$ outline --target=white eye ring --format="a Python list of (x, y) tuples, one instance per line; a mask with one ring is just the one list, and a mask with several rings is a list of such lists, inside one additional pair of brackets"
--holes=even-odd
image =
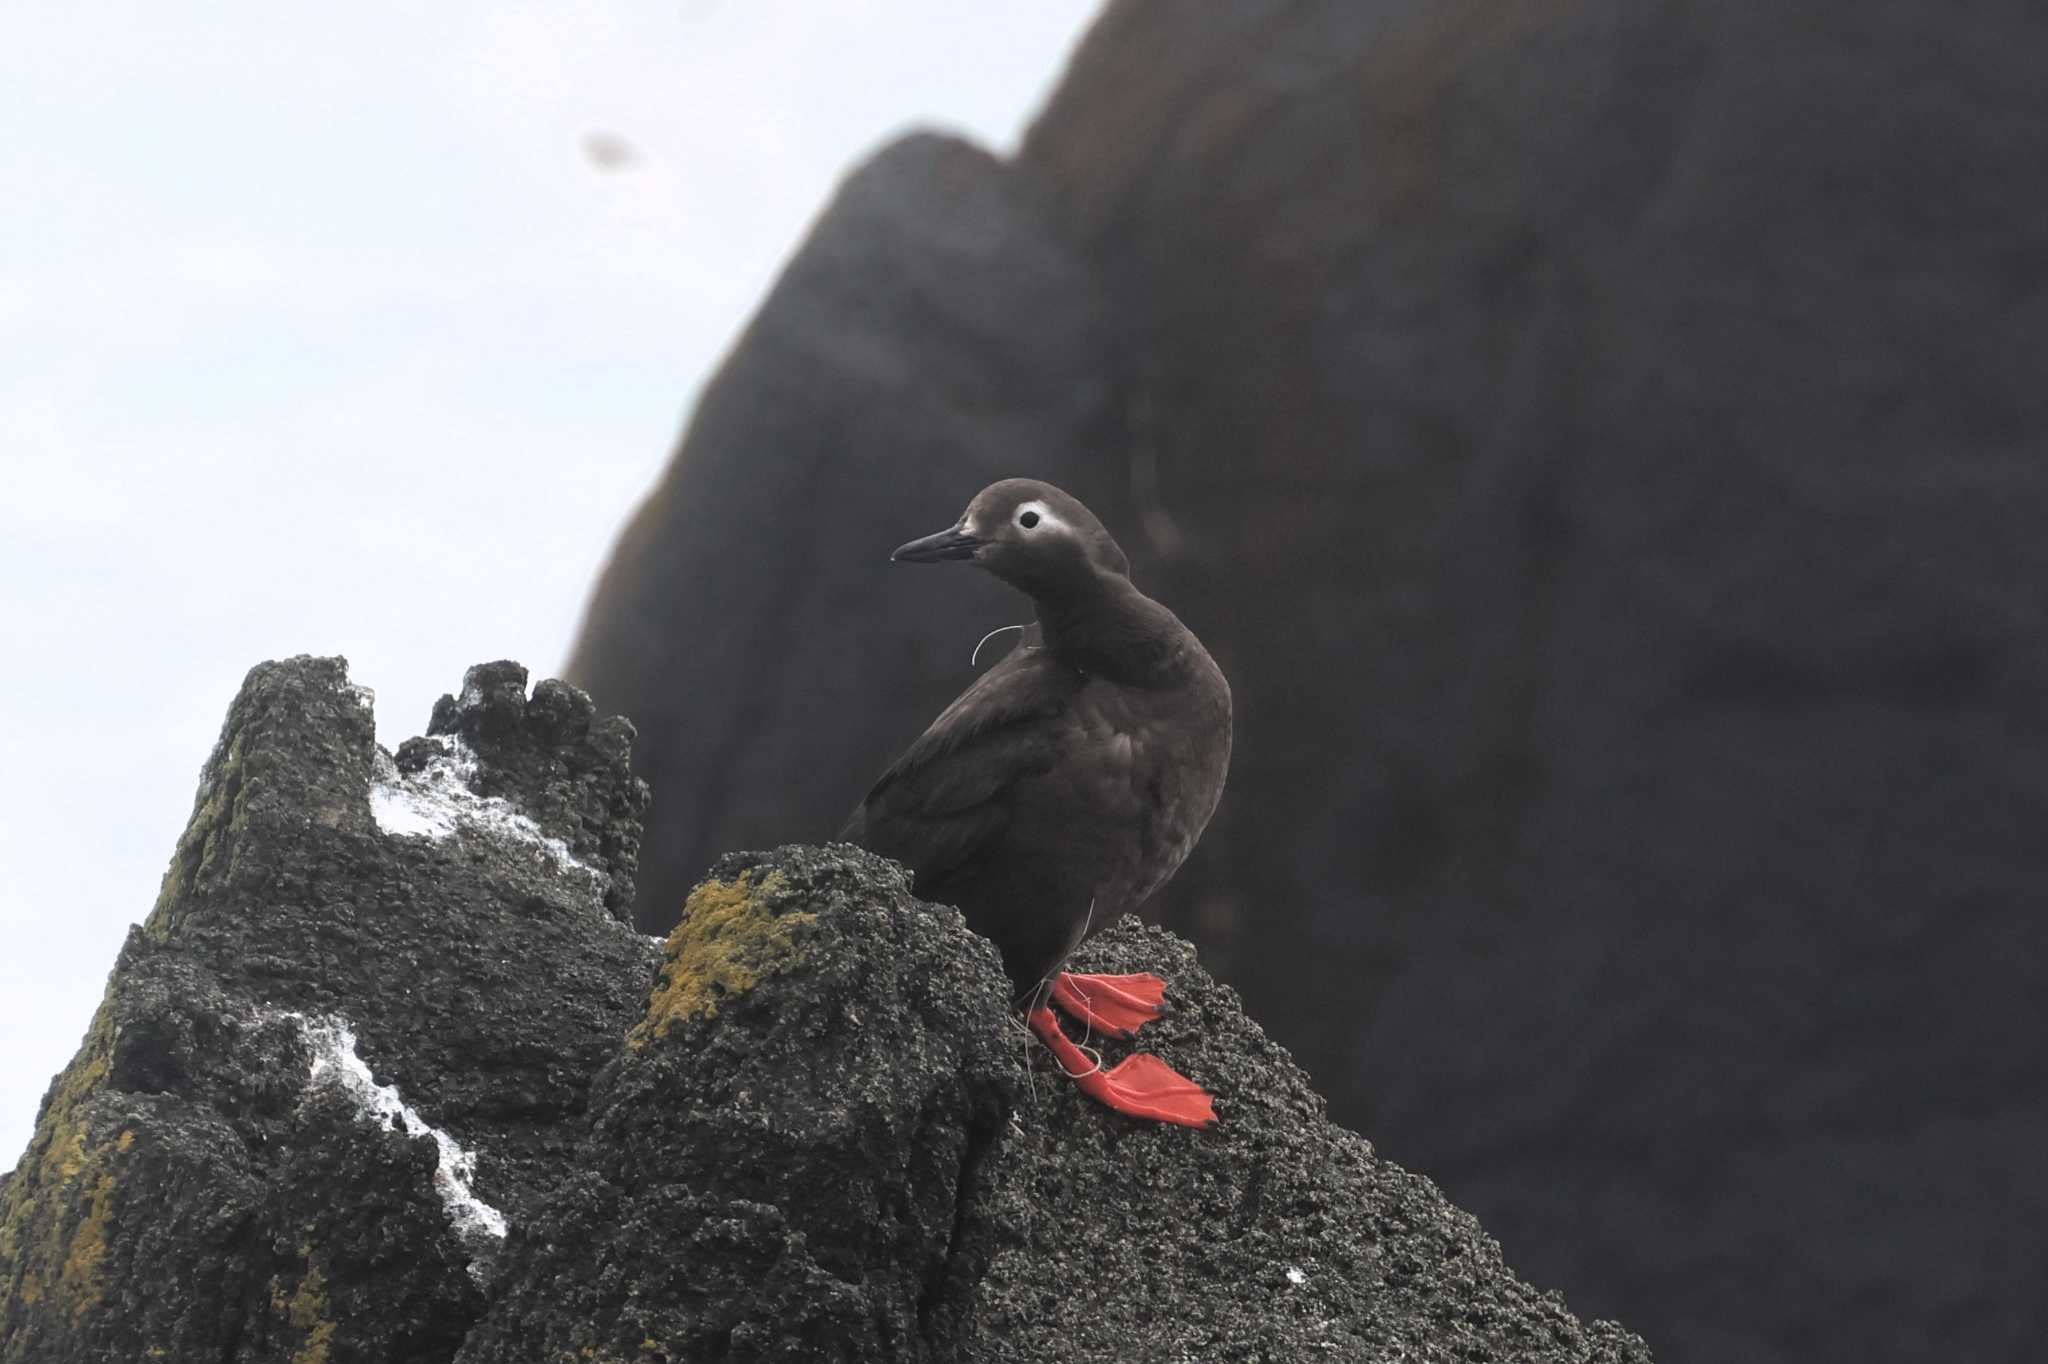
[(1021, 504), (1016, 510), (1013, 519), (1022, 529), (1029, 531), (1039, 528), (1066, 528), (1066, 524), (1043, 502), (1034, 500)]

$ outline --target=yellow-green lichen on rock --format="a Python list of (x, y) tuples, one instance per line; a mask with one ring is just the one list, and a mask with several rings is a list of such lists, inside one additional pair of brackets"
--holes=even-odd
[(76, 1322), (99, 1305), (104, 1295), (103, 1267), (116, 1187), (115, 1156), (133, 1146), (133, 1132), (123, 1132), (118, 1139), (92, 1142), (87, 1109), (108, 1077), (113, 1038), (108, 1005), (103, 1001), (76, 1056), (54, 1083), (31, 1143), (0, 1199), (0, 1294), (25, 1307), (36, 1307), (47, 1298)]
[(329, 1306), (324, 1273), (313, 1260), (309, 1246), (300, 1247), (307, 1268), (292, 1292), (288, 1296), (280, 1283), (273, 1281), (271, 1299), (273, 1309), (283, 1315), (292, 1326), (305, 1333), (303, 1342), (291, 1357), (291, 1364), (327, 1364), (338, 1325), (329, 1317)]
[(35, 1173), (55, 1177), (36, 1179), (40, 1192), (23, 1187), (17, 1199), (14, 1184), (27, 1185), (28, 1163), (9, 1187), (0, 1255), (0, 1282), (10, 1286), (16, 1304), (29, 1309), (45, 1304), (80, 1324), (105, 1301), (105, 1267), (117, 1188), (114, 1154), (127, 1148), (110, 1141), (91, 1146), (66, 1139), (58, 1163), (44, 1162)]
[(751, 991), (761, 979), (788, 969), (800, 956), (798, 928), (815, 922), (815, 914), (803, 911), (776, 913), (775, 900), (784, 880), (773, 871), (758, 879), (749, 871), (731, 881), (709, 880), (690, 894), (680, 921), (667, 937), (665, 963), (642, 1020), (628, 1034), (628, 1044), (637, 1049), (665, 1036), (678, 1020), (715, 1017), (723, 1000)]
[(105, 1293), (103, 1266), (107, 1250), (107, 1231), (111, 1221), (115, 1182), (112, 1171), (102, 1169), (94, 1178), (85, 1199), (85, 1210), (70, 1238), (65, 1260), (59, 1275), (59, 1290), (75, 1322), (103, 1303)]
[(243, 758), (239, 738), (225, 743), (210, 759), (201, 791), (160, 884), (159, 895), (143, 924), (144, 932), (158, 942), (168, 940), (175, 906), (220, 851), (226, 838), (238, 830)]

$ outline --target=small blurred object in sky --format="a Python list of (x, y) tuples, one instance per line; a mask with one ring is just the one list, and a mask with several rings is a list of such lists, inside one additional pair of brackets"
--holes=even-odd
[(632, 144), (618, 134), (603, 130), (592, 130), (584, 134), (581, 143), (584, 154), (594, 168), (603, 173), (612, 173), (628, 169), (640, 162), (639, 154)]

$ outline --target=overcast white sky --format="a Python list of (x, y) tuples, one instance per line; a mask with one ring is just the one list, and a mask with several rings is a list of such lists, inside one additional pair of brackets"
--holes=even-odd
[[(511, 656), (545, 677), (562, 664), (586, 591), (620, 521), (659, 469), (695, 393), (845, 169), (907, 126), (943, 126), (1009, 150), (1098, 0), (682, 0), (285, 6), (241, 0), (201, 7), (76, 1), (0, 11), (0, 640), (0, 1171), (25, 1147), (43, 1088), (76, 1048), (127, 926), (148, 912), (226, 705), (250, 664), (298, 652), (341, 653), (374, 691), (385, 745), (423, 729), (430, 705), (474, 661)], [(604, 173), (582, 146), (594, 130), (622, 137), (635, 159)]]

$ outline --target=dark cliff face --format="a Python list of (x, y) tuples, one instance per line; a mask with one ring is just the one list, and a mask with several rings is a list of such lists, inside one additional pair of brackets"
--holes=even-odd
[(605, 907), (618, 864), (575, 849), (630, 847), (643, 791), (620, 762), (627, 731), (556, 682), (525, 695), (523, 669), (487, 664), (434, 713), (446, 741), (408, 741), (394, 764), (375, 749), (367, 699), (336, 659), (259, 666), (234, 704), (156, 911), (125, 948), (80, 1054), (51, 1087), (29, 1152), (0, 1186), (0, 1361), (11, 1364), (513, 1361), (1252, 1359), (1647, 1361), (1642, 1342), (1608, 1323), (1586, 1325), (1506, 1270), (1496, 1244), (1434, 1189), (1329, 1122), (1305, 1077), (1171, 935), (1126, 920), (1090, 946), (1095, 969), (1160, 971), (1177, 1012), (1146, 1032), (1146, 1046), (1215, 1090), (1222, 1124), (1211, 1134), (1131, 1122), (1081, 1099), (1015, 1027), (996, 953), (950, 910), (913, 901), (903, 869), (846, 846), (730, 856), (710, 870), (665, 949), (621, 926)]
[[(1417, 1160), (1559, 1283), (1700, 1359), (1908, 1359), (1933, 1337), (1976, 1359), (2026, 1359), (2044, 1328), (2039, 1256), (1985, 1230), (2048, 1201), (2036, 1159), (2048, 1056), (2034, 965), (2044, 957), (2048, 751), (2038, 719), (2048, 668), (2038, 586), (2048, 572), (2048, 398), (2035, 356), (2047, 326), (2048, 12), (2034, 6), (1590, 0), (1519, 6), (1294, 0), (1200, 6), (1112, 3), (1011, 166), (927, 139), (901, 144), (852, 177), (736, 352), (600, 587), (571, 676), (636, 718), (659, 777), (653, 841), (684, 854), (646, 879), (645, 921), (665, 923), (698, 863), (720, 848), (820, 836), (968, 677), (967, 649), (1019, 610), (963, 579), (886, 573), (879, 554), (998, 475), (1039, 475), (1072, 489), (1120, 533), (1141, 583), (1204, 637), (1237, 694), (1238, 756), (1217, 823), (1153, 913), (1192, 937), (1350, 1119)], [(731, 587), (692, 566), (756, 556), (764, 516), (814, 555), (800, 574), (744, 575), (741, 648), (712, 635)], [(780, 664), (741, 715), (695, 689), (738, 687), (764, 653)]]

